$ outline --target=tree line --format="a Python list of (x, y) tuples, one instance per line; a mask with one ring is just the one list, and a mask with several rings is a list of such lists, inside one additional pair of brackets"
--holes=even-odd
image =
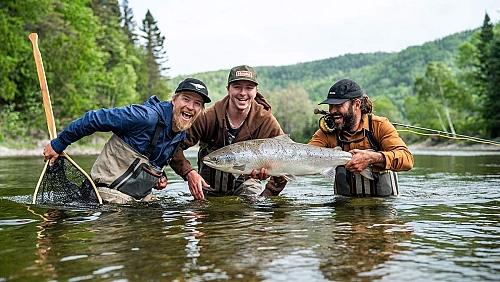
[[(31, 45), (27, 35), (37, 32), (52, 101), (57, 128), (62, 128), (86, 111), (103, 107), (116, 107), (134, 103), (142, 103), (154, 94), (163, 100), (168, 99), (176, 85), (187, 76), (168, 77), (168, 57), (164, 48), (165, 40), (150, 10), (137, 25), (127, 0), (28, 0), (22, 1), (2, 0), (0, 4), (0, 66), (0, 141), (13, 140), (38, 140), (47, 138), (45, 118)], [(388, 117), (391, 121), (484, 138), (498, 138), (500, 134), (500, 83), (500, 27), (492, 23), (487, 13), (482, 26), (475, 30), (464, 31), (418, 46), (412, 46), (400, 52), (391, 53), (381, 52), (361, 54), (346, 54), (341, 56), (287, 66), (255, 66), (259, 76), (259, 89), (273, 105), (273, 112), (287, 134), (299, 142), (306, 142), (318, 128), (318, 117), (312, 113), (334, 82), (343, 78), (351, 78), (358, 82), (374, 102), (375, 114)], [(213, 101), (226, 95), (225, 88), (229, 69), (189, 75), (203, 80), (208, 86)], [(418, 135), (404, 136), (408, 142), (417, 141)]]
[(426, 66), (424, 74), (416, 78), (414, 85), (416, 92), (415, 96), (406, 97), (405, 101), (408, 120), (417, 125), (427, 126), (454, 134), (458, 133), (489, 138), (500, 138), (500, 27), (492, 23), (488, 14), (485, 14), (483, 25), (473, 35), (469, 40), (459, 45), (457, 54), (455, 58), (457, 71), (455, 71), (444, 63), (439, 61), (429, 62)]
[(127, 0), (120, 3), (116, 0), (1, 0), (0, 5), (0, 66), (0, 141), (8, 139), (45, 139), (47, 134), (37, 75), (33, 57), (32, 47), (28, 40), (28, 35), (33, 32), (38, 34), (39, 44), (49, 87), (56, 124), (59, 129), (88, 110), (104, 107), (115, 107), (144, 101), (153, 94), (167, 100), (171, 91), (167, 83), (168, 79), (165, 64), (168, 60), (164, 46), (165, 40), (152, 13), (148, 10), (138, 27)]
[[(500, 102), (496, 98), (500, 97), (500, 80), (499, 76), (500, 68), (500, 26), (492, 23), (489, 17), (486, 13), (483, 25), (476, 29), (461, 32), (418, 46), (413, 46), (396, 53), (379, 52), (364, 54), (348, 54), (333, 58), (287, 66), (268, 66), (256, 67), (259, 77), (259, 90), (272, 104), (274, 113), (286, 133), (290, 134), (293, 140), (306, 143), (318, 127), (318, 118), (313, 113), (319, 102), (325, 99), (328, 90), (333, 83), (343, 78), (350, 78), (358, 82), (374, 103), (374, 113), (388, 118), (393, 122), (402, 123), (441, 131), (490, 139), (500, 137)], [(225, 95), (225, 86), (227, 79), (227, 70), (194, 74), (206, 82), (212, 96), (217, 99)], [(416, 142), (428, 137), (402, 133), (408, 142)], [(173, 77), (169, 84), (174, 85), (186, 76)]]

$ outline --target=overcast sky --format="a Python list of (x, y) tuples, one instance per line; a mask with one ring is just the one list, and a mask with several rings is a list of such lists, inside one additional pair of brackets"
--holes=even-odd
[(288, 65), (340, 56), (349, 53), (363, 53), (380, 51), (389, 52), (398, 52), (410, 46), (418, 45), (459, 32), (481, 27), (486, 11), (494, 23), (500, 21), (500, 0), (494, 0), (300, 0), (254, 0), (250, 1), (194, 0), (129, 0), (129, 6), (133, 9), (135, 21), (140, 25), (148, 9), (157, 21), (161, 32), (166, 38), (164, 47), (168, 57), (169, 77), (230, 68), (236, 65), (247, 64), (255, 67)]

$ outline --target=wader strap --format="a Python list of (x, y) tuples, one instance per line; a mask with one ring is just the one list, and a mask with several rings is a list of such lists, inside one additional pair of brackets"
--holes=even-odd
[(155, 148), (157, 144), (159, 138), (160, 132), (161, 134), (161, 129), (165, 127), (165, 124), (159, 114), (158, 117), (158, 121), (155, 128), (153, 135), (153, 137), (144, 154), (149, 160), (149, 158), (152, 152)]
[(380, 151), (380, 149), (381, 149), (379, 144), (376, 140), (373, 133), (372, 120), (372, 115), (370, 114), (368, 114), (369, 126), (369, 130), (366, 134), (368, 138), (370, 144), (373, 150), (374, 149), (376, 151)]
[(214, 145), (217, 139), (218, 135), (218, 129), (219, 125), (218, 120), (216, 115), (214, 126), (213, 132), (210, 138), (208, 144), (207, 142), (207, 147), (212, 148)]
[[(381, 150), (380, 146), (375, 137), (373, 133), (372, 119), (372, 115), (368, 114), (369, 131), (368, 129), (367, 131), (364, 127), (363, 130), (368, 139), (370, 145), (372, 149), (376, 151), (380, 151)], [(341, 147), (343, 151), (344, 149), (344, 144), (340, 138), (340, 133), (338, 130), (336, 133), (337, 141), (337, 145)]]

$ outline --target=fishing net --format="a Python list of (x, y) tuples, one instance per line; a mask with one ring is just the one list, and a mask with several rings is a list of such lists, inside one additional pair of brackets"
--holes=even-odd
[(66, 157), (64, 156), (59, 156), (52, 166), (46, 164), (46, 169), (42, 175), (37, 189), (36, 189), (33, 202), (39, 204), (66, 204), (70, 203), (87, 204), (99, 204), (99, 199), (93, 186), (87, 176)]

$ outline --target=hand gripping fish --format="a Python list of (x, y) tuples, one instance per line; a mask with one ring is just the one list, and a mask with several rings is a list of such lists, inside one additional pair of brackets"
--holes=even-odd
[[(203, 163), (211, 167), (222, 171), (231, 173), (236, 176), (243, 174), (251, 174), (253, 169), (267, 168), (269, 176), (283, 176), (289, 181), (296, 181), (296, 176), (320, 174), (329, 179), (334, 179), (335, 175), (335, 170), (337, 166), (346, 164), (352, 158), (352, 154), (341, 150), (340, 147), (332, 148), (321, 147), (305, 144), (297, 143), (290, 139), (289, 135), (282, 135), (273, 138), (248, 140), (232, 144), (219, 149), (209, 154), (203, 158)], [(368, 167), (360, 173), (366, 178), (373, 179), (371, 167)]]

